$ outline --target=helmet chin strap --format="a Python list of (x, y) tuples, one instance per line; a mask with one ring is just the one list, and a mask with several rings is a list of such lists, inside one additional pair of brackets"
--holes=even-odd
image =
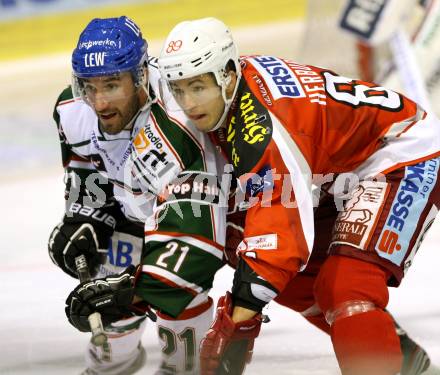
[(148, 79), (147, 82), (144, 84), (142, 84), (142, 88), (146, 94), (147, 95), (147, 99), (145, 103), (139, 110), (139, 112), (141, 112), (149, 108), (155, 101), (155, 99), (151, 98), (149, 91), (150, 87), (150, 83)]
[(236, 95), (241, 77), (241, 73), (237, 73), (235, 85), (233, 92), (230, 99), (227, 98), (226, 93), (226, 87), (227, 85), (225, 80), (223, 79), (221, 83), (222, 93), (222, 97), (225, 103), (223, 113), (220, 118), (218, 122), (216, 124), (212, 129), (208, 130), (208, 132), (212, 132), (217, 130), (221, 127), (222, 127), (232, 103)]

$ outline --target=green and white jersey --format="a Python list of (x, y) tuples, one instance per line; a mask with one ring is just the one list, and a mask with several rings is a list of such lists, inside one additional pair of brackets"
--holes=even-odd
[(226, 207), (220, 207), (219, 203), (224, 202), (218, 178), (223, 170), (223, 160), (217, 156), (210, 141), (206, 135), (198, 131), (184, 118), (183, 113), (173, 113), (174, 117), (167, 114), (159, 101), (152, 107), (151, 116), (152, 122), (143, 127), (134, 141), (134, 150), (128, 163), (132, 166), (133, 178), (146, 193), (152, 193), (157, 197), (153, 209), (153, 214), (148, 217), (145, 223), (145, 247), (142, 260), (142, 272), (138, 282), (137, 294), (163, 313), (176, 317), (189, 305), (199, 300), (194, 297), (206, 293), (212, 286), (213, 278), (216, 272), (223, 264), (223, 250), (225, 242), (225, 223)]
[[(73, 97), (72, 91), (69, 86), (60, 96), (57, 103), (54, 116), (57, 123), (61, 141), (63, 158), (63, 163), (68, 173), (75, 172), (86, 179), (81, 178), (86, 192), (90, 192), (96, 189), (95, 184), (105, 191), (105, 196), (100, 196), (101, 200), (108, 201), (113, 197), (118, 201), (126, 217), (131, 220), (143, 223), (152, 212), (152, 206), (151, 197), (145, 195), (135, 181), (129, 179), (131, 172), (127, 164), (133, 149), (133, 140), (142, 128), (149, 125), (151, 121), (151, 106), (147, 106), (138, 113), (131, 129), (123, 130), (117, 134), (113, 135), (102, 132), (99, 125), (98, 118), (92, 108), (81, 99)], [(149, 73), (152, 82), (158, 82), (158, 71), (150, 66)], [(154, 90), (150, 89), (150, 95), (154, 97)]]
[[(91, 197), (102, 206), (98, 209), (122, 220), (145, 224), (145, 245), (142, 257), (142, 273), (138, 281), (137, 294), (156, 308), (175, 317), (200, 293), (206, 293), (212, 285), (214, 274), (223, 264), (223, 249), (225, 242), (225, 221), (226, 209), (218, 204), (221, 199), (217, 177), (222, 174), (224, 161), (217, 156), (208, 137), (195, 129), (182, 112), (168, 116), (160, 101), (155, 99), (150, 107), (143, 109), (137, 116), (131, 129), (112, 135), (101, 132), (97, 117), (92, 109), (79, 98), (74, 98), (69, 87), (59, 97), (54, 115), (59, 130), (64, 165), (67, 173), (66, 186), (67, 212), (73, 204), (83, 204), (84, 198)], [(153, 60), (149, 63), (150, 94), (154, 96), (159, 76)], [(80, 176), (80, 194), (72, 194), (78, 184), (73, 175)], [(91, 220), (90, 214), (84, 221)]]

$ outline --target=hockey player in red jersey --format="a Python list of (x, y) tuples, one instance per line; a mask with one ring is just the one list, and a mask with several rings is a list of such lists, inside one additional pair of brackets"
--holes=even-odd
[[(440, 187), (437, 178), (440, 162), (440, 123), (435, 116), (400, 94), (372, 83), (342, 77), (325, 69), (299, 64), (271, 56), (251, 56), (240, 60), (229, 29), (219, 20), (208, 18), (179, 23), (167, 37), (158, 62), (164, 86), (169, 88), (180, 108), (168, 106), (169, 111), (183, 110), (199, 130), (210, 134), (234, 169), (248, 200), (243, 240), (236, 249), (239, 259), (231, 292), (220, 299), (215, 321), (203, 342), (201, 352), (201, 374), (242, 373), (245, 361), (230, 362), (240, 352), (243, 360), (251, 355), (254, 339), (258, 336), (262, 320), (261, 310), (272, 299), (301, 313), (311, 322), (330, 334), (339, 364), (343, 375), (396, 375), (402, 369), (402, 352), (392, 318), (385, 310), (388, 303), (388, 286), (398, 286), (411, 264), (425, 233), (433, 222), (440, 202)], [(425, 365), (401, 372), (417, 374), (425, 369)]]

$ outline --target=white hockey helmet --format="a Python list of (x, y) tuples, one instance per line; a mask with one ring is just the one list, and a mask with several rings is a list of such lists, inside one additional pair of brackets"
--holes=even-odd
[[(223, 115), (215, 127), (211, 131), (217, 129), (221, 124), (225, 118), (236, 92), (241, 74), (238, 50), (232, 36), (230, 29), (221, 21), (212, 17), (189, 21), (185, 21), (180, 23), (175, 26), (168, 36), (163, 47), (158, 60), (158, 64), (162, 79), (168, 81), (180, 80), (196, 76), (207, 73), (213, 73), (218, 84), (221, 88), (222, 97), (225, 103), (225, 109)], [(232, 97), (228, 99), (226, 96), (226, 88), (230, 81), (226, 68), (230, 60), (233, 64), (237, 75), (237, 80)]]

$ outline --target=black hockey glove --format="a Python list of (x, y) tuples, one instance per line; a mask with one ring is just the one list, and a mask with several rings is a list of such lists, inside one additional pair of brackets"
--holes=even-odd
[(88, 320), (88, 316), (94, 312), (100, 312), (104, 328), (111, 323), (127, 317), (138, 315), (144, 315), (144, 313), (139, 311), (131, 304), (135, 293), (134, 288), (135, 279), (134, 275), (136, 268), (132, 265), (127, 268), (123, 273), (116, 275), (83, 283), (79, 285), (71, 292), (66, 301), (65, 313), (68, 319), (71, 324), (80, 331), (85, 332), (89, 332), (90, 328)]
[(73, 277), (78, 278), (75, 265), (75, 258), (83, 253), (86, 258), (92, 278), (96, 273), (99, 265), (104, 263), (107, 252), (109, 240), (112, 234), (112, 229), (103, 226), (97, 229), (90, 223), (70, 223), (61, 222), (53, 230), (50, 236), (48, 246), (49, 254), (53, 262), (69, 275)]

